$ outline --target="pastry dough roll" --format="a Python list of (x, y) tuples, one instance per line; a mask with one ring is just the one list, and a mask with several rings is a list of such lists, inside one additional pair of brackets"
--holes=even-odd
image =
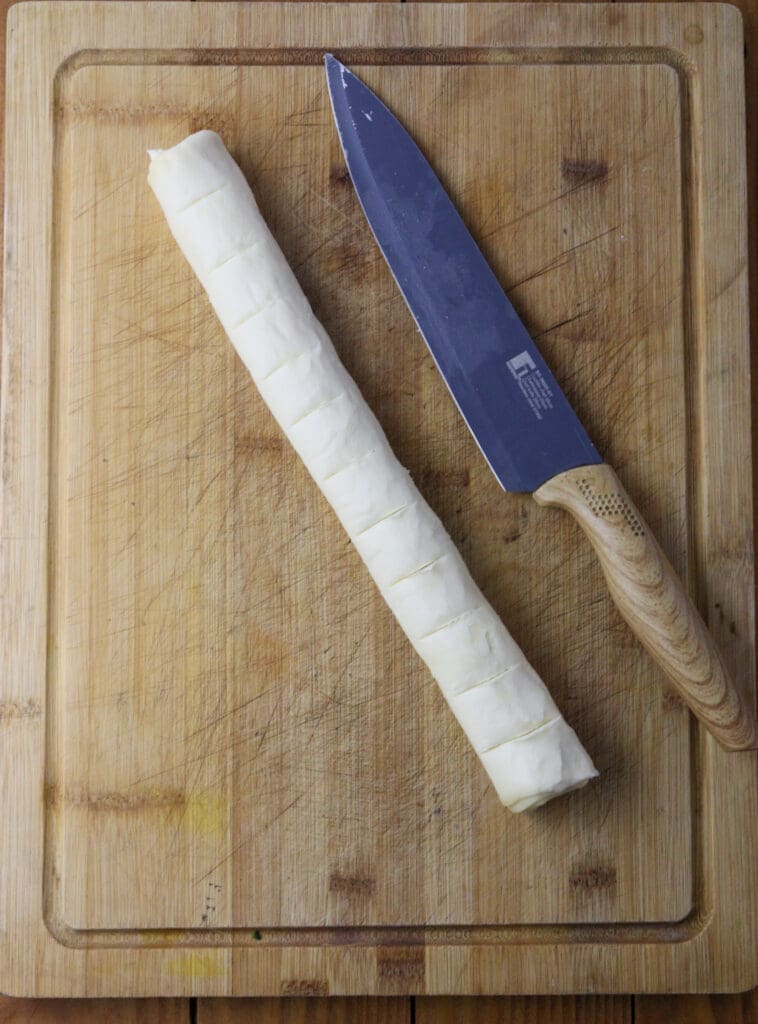
[(336, 513), (411, 643), (430, 669), (483, 764), (501, 800), (514, 811), (524, 810), (585, 783), (597, 773), (575, 734), (563, 720), (546, 687), (475, 584), (450, 537), (394, 455), (379, 423), (341, 362), (262, 217), (243, 174), (215, 133), (202, 130), (166, 151), (152, 151), (148, 179), (179, 246), (201, 282), (223, 326), (269, 408)]

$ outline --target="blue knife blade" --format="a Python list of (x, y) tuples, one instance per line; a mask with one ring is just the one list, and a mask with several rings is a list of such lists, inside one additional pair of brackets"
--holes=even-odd
[(348, 169), (365, 214), (383, 254), (458, 407), (497, 479), (506, 490), (532, 492), (539, 505), (553, 505), (571, 512), (594, 546), (618, 609), (690, 707), (726, 749), (749, 749), (758, 745), (758, 726), (698, 611), (612, 468), (604, 464), (436, 175), (411, 137), (384, 104), (354, 75), (330, 54), (325, 61), (332, 107)]
[(562, 471), (602, 461), (584, 429), (484, 257), (425, 157), (407, 131), (374, 93), (332, 55), (326, 55), (325, 62), (332, 107), (348, 169), (370, 227), (434, 359), (460, 411), (497, 479), (506, 490), (531, 492)]

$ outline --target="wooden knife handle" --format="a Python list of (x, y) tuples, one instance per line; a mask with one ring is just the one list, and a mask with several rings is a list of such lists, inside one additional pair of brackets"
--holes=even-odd
[(570, 470), (552, 478), (533, 493), (538, 505), (557, 506), (569, 511), (585, 531), (600, 560), (613, 601), (635, 634), (668, 676), (687, 705), (726, 750), (752, 749), (758, 745), (758, 731), (754, 717), (733, 683), (713, 639), (668, 560), (610, 466), (594, 465)]

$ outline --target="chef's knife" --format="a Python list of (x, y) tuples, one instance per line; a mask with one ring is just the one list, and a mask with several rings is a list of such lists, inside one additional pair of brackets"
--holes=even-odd
[(436, 175), (407, 131), (374, 93), (331, 54), (324, 58), (331, 102), (347, 166), (370, 227), (453, 398), (498, 481), (508, 491), (531, 492), (539, 505), (556, 505), (569, 511), (583, 528), (598, 555), (610, 592), (621, 614), (690, 707), (725, 749), (749, 749), (758, 743), (757, 725), (735, 686), (709, 632), (663, 552), (610, 466), (605, 465)]

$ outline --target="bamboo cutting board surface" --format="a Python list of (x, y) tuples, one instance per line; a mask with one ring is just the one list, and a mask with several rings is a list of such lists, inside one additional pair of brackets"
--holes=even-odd
[[(7, 219), (3, 419), (3, 816), (2, 990), (30, 994), (296, 994), (708, 989), (745, 987), (755, 980), (755, 781), (752, 755), (723, 754), (694, 725), (613, 610), (587, 545), (562, 515), (500, 491), (459, 418), (372, 241), (341, 161), (319, 60), (333, 48), (401, 115), (434, 163), (576, 407), (690, 586), (746, 693), (752, 688), (753, 638), (740, 30), (734, 11), (715, 7), (416, 7), (160, 4), (125, 7), (74, 3), (14, 7), (9, 28)], [(391, 618), (349, 543), (255, 392), (170, 236), (145, 181), (147, 147), (169, 146), (200, 126), (218, 130), (250, 179), (262, 210), (341, 355), (413, 476), (456, 540), (478, 582), (546, 681), (603, 773), (589, 788), (525, 817), (504, 812), (433, 684)]]

